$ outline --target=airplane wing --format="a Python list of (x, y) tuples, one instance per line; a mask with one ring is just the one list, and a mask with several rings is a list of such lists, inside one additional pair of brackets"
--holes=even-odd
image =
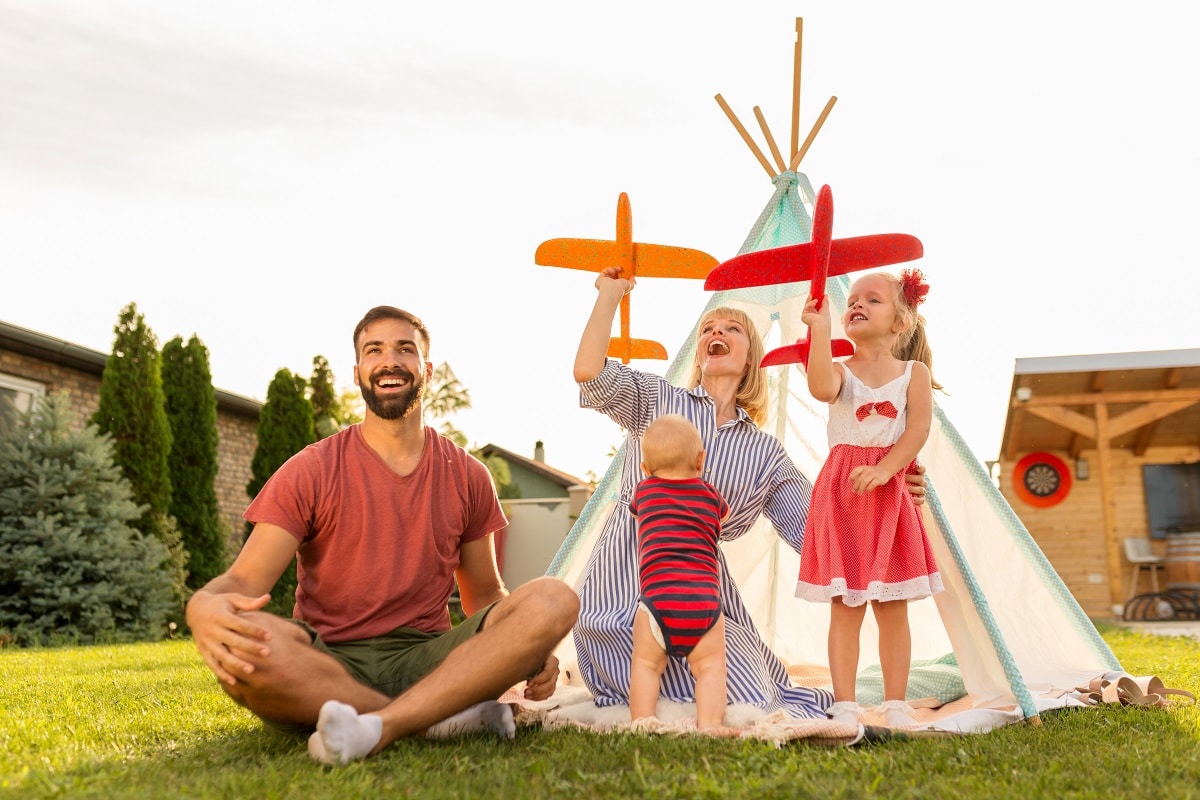
[(832, 240), (828, 274), (835, 275), (915, 260), (923, 257), (923, 245), (916, 237), (905, 234), (879, 234)]
[[(723, 290), (813, 280), (814, 266), (819, 261), (815, 242), (800, 244), (752, 252), (736, 256), (716, 266), (709, 274), (705, 283), (705, 290)], [(835, 239), (830, 243), (828, 275), (835, 275), (919, 259), (923, 254), (923, 245), (916, 237), (905, 234), (879, 234), (867, 236)]]
[[(767, 352), (760, 362), (760, 367), (765, 367), (796, 363), (800, 363), (807, 368), (810, 345), (808, 338), (804, 338), (791, 345), (787, 345), (779, 347)], [(831, 344), (832, 357), (836, 358), (853, 355), (854, 351), (853, 343), (845, 339), (832, 339)]]
[(599, 272), (610, 266), (622, 266), (621, 249), (618, 242), (611, 240), (577, 239), (572, 238), (559, 238), (545, 241), (539, 245), (535, 252), (535, 263), (540, 265), (560, 267)]
[[(561, 238), (544, 241), (535, 251), (535, 264), (598, 272), (608, 267), (625, 268), (625, 259), (620, 242), (612, 240)], [(638, 277), (650, 277), (704, 279), (719, 262), (711, 255), (695, 249), (664, 245), (636, 243), (632, 244), (633, 260), (633, 274)]]

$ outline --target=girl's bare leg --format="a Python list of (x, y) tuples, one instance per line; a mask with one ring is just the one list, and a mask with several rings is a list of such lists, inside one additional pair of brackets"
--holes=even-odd
[(905, 700), (911, 660), (911, 637), (907, 612), (908, 606), (907, 601), (873, 602), (873, 611), (878, 625), (879, 635), (879, 649), (885, 700)]
[(866, 606), (846, 606), (840, 597), (834, 597), (831, 604), (831, 619), (828, 640), (828, 654), (835, 701), (854, 701), (856, 697), (856, 679), (860, 650), (860, 635), (862, 622), (865, 617)]

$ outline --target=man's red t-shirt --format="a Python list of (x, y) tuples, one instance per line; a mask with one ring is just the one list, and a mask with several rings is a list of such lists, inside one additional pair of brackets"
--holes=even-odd
[(403, 625), (432, 633), (451, 629), (447, 606), (462, 545), (502, 529), (506, 524), (489, 470), (478, 460), (428, 426), (425, 430), (425, 445), (418, 467), (407, 476), (397, 475), (365, 441), (357, 424), (299, 451), (273, 475), (244, 513), (245, 520), (279, 525), (299, 540), (295, 617), (312, 625), (328, 643), (376, 637)]

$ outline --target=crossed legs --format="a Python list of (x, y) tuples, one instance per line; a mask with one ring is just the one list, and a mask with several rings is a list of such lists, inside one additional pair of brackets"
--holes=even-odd
[[(255, 662), (255, 670), (236, 686), (226, 688), (233, 698), (263, 717), (282, 722), (319, 725), (325, 701), (335, 700), (347, 708), (323, 715), (340, 731), (338, 738), (349, 741), (352, 752), (339, 752), (333, 760), (343, 761), (376, 753), (402, 736), (418, 734), (484, 701), (493, 701), (512, 686), (538, 672), (577, 619), (578, 598), (564, 582), (544, 577), (523, 585), (492, 608), (480, 632), (451, 652), (442, 664), (397, 698), (389, 698), (355, 681), (335, 658), (312, 648), (305, 633), (292, 623), (265, 615), (259, 621), (272, 631), (270, 656)], [(378, 739), (367, 749), (363, 741), (377, 725)], [(350, 713), (368, 718), (350, 723)], [(354, 730), (350, 736), (342, 735), (350, 725)]]

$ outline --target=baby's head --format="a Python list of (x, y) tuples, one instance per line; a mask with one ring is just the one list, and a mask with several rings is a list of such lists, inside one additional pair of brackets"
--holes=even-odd
[(642, 436), (642, 468), (648, 475), (677, 478), (696, 477), (701, 473), (705, 453), (699, 432), (689, 420), (679, 414), (666, 414), (655, 419), (648, 426)]

